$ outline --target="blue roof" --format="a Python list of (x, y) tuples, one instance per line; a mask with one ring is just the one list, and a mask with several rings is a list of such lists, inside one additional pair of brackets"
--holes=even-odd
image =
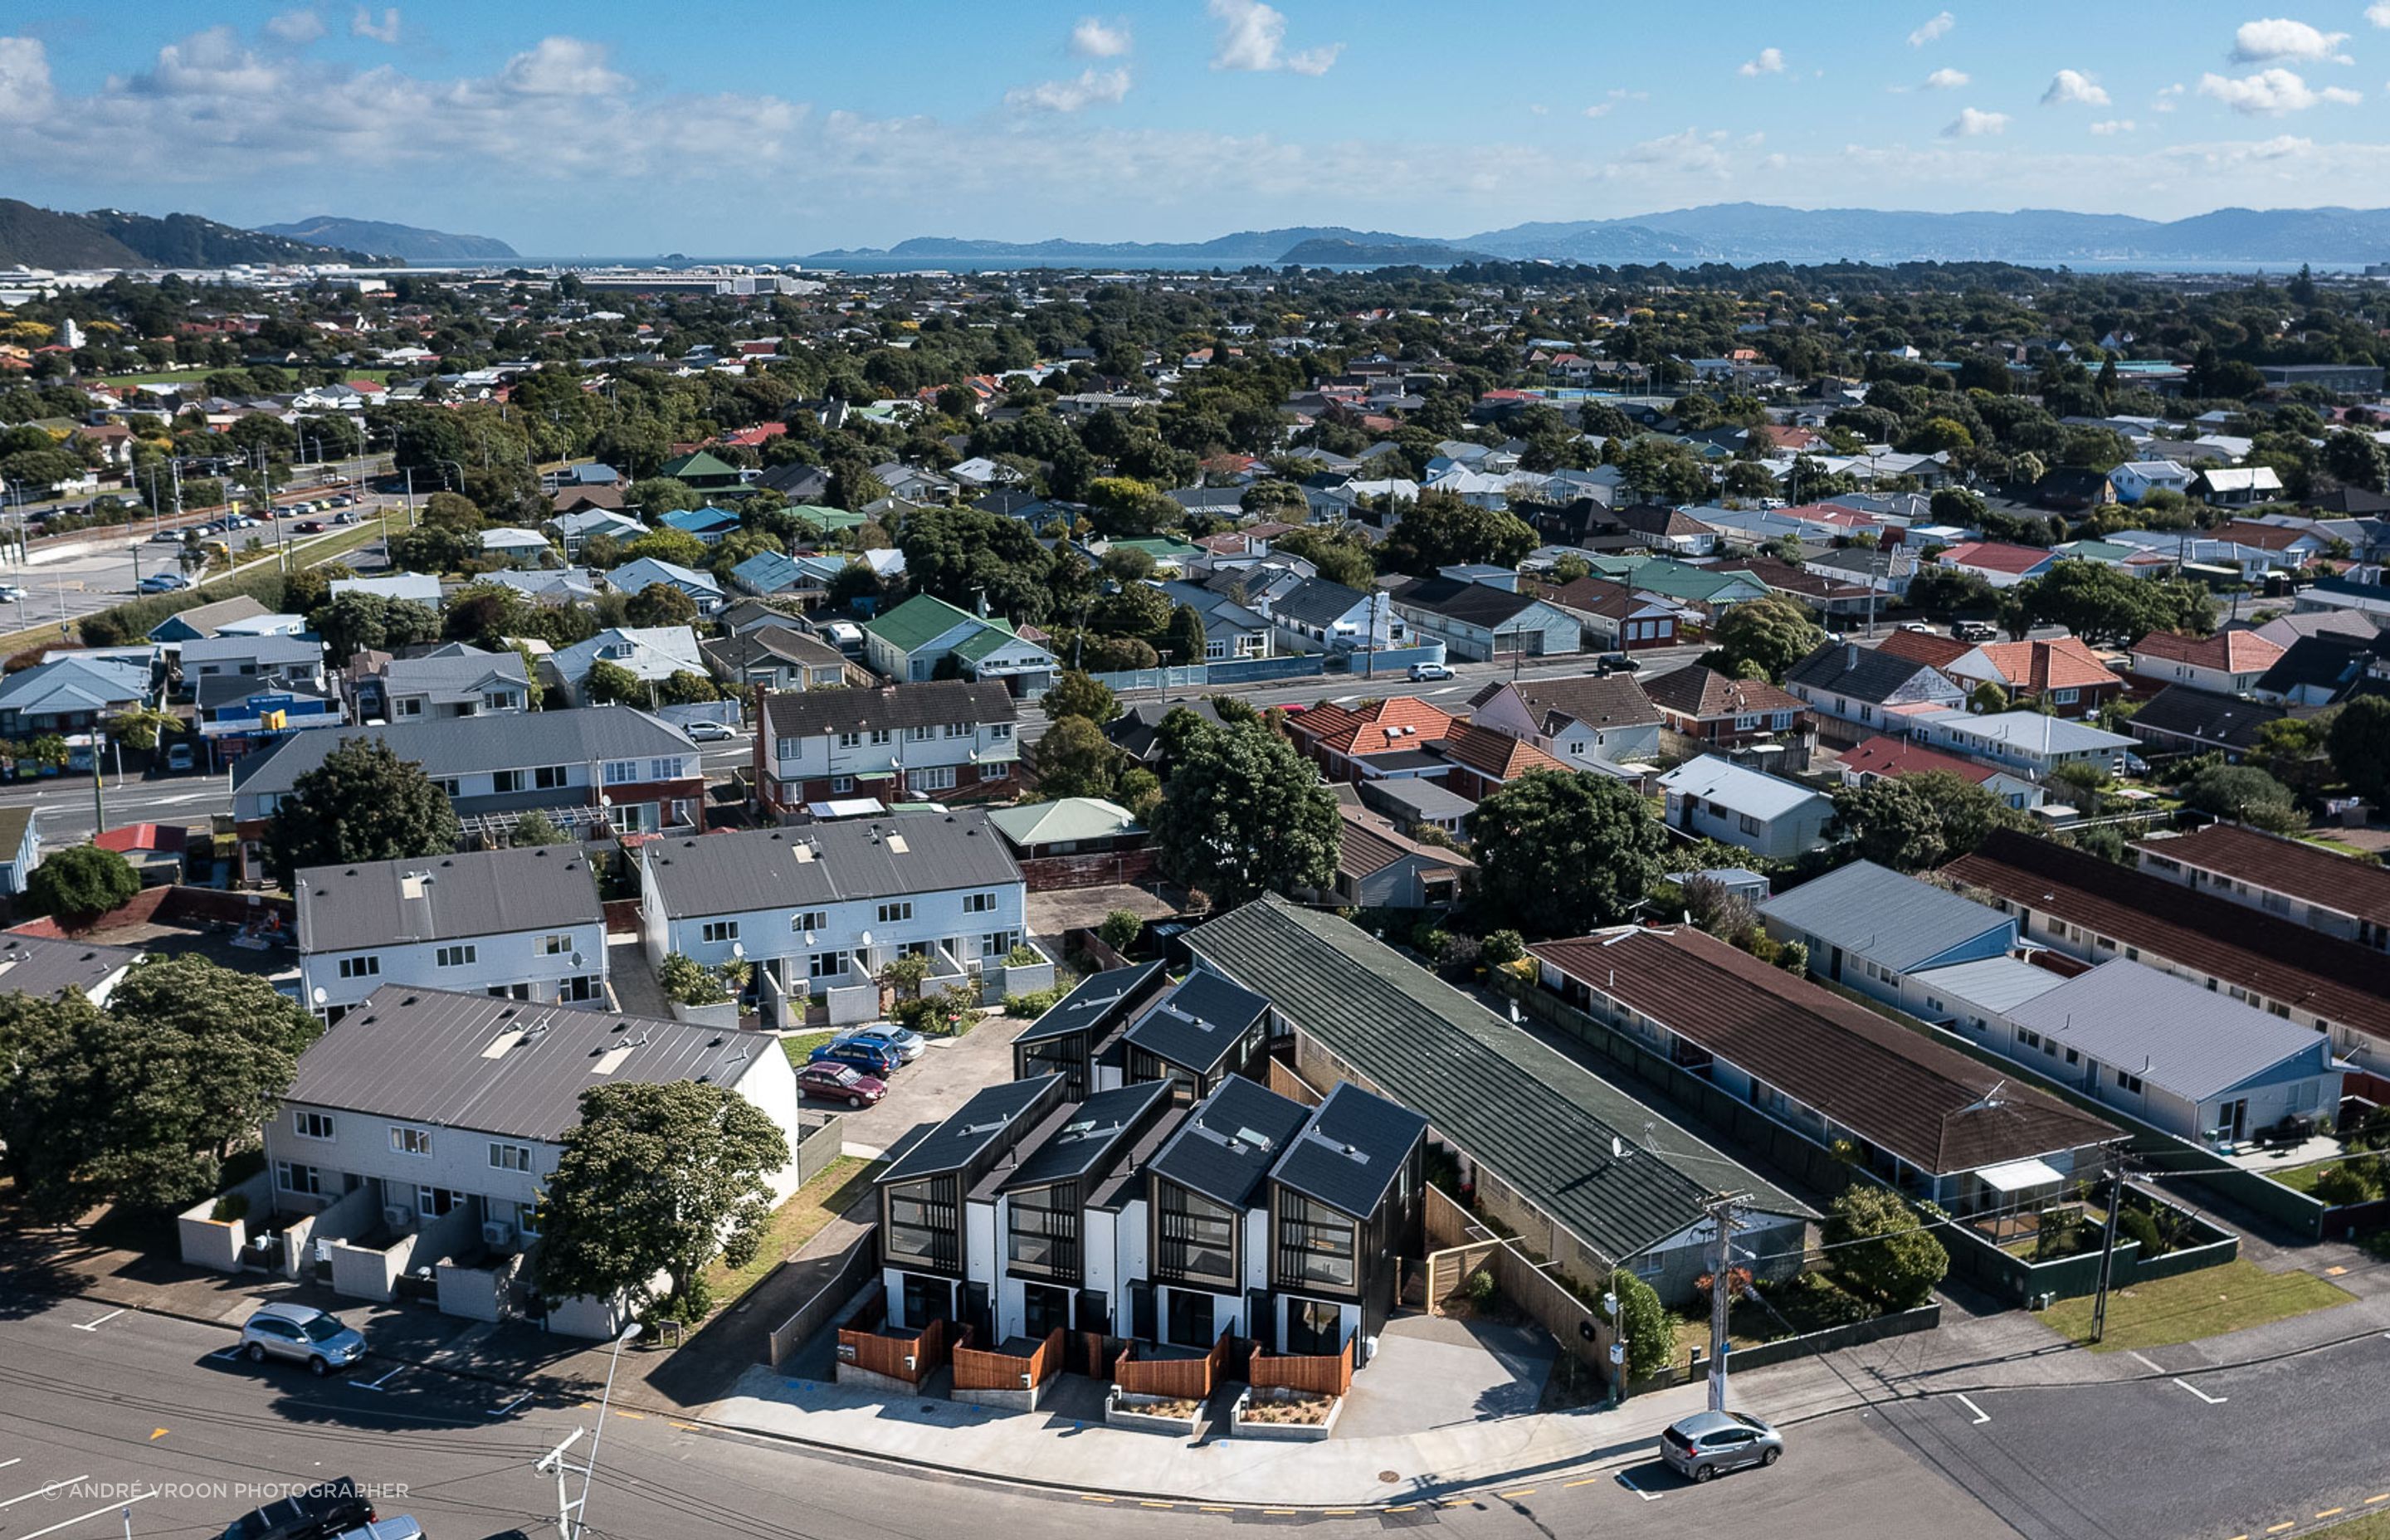
[(1779, 894), (1758, 905), (1759, 914), (1899, 972), (1909, 972), (1995, 930), (2014, 926), (2010, 916), (1923, 881), (1862, 859)]
[(803, 570), (795, 559), (781, 552), (761, 552), (736, 565), (731, 573), (733, 580), (741, 586), (760, 594), (779, 593), (795, 587), (803, 576)]
[(605, 573), (606, 584), (619, 592), (636, 595), (655, 583), (715, 595), (720, 593), (719, 586), (709, 574), (650, 558), (641, 558)]
[(678, 510), (663, 514), (658, 521), (667, 527), (691, 533), (706, 533), (738, 527), (741, 521), (738, 514), (723, 508), (709, 506), (693, 509)]

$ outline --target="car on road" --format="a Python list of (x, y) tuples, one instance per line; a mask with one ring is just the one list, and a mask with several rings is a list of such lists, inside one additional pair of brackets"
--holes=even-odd
[(262, 521), (251, 516), (236, 514), (226, 519), (225, 524), (225, 530), (237, 530), (259, 527)]
[(1952, 628), (1952, 635), (1959, 640), (1972, 642), (1983, 642), (1997, 641), (2000, 634), (1999, 629), (1990, 622), (1978, 621), (1957, 622)]
[(840, 1033), (831, 1040), (835, 1043), (863, 1044), (894, 1055), (900, 1064), (912, 1062), (926, 1051), (927, 1042), (919, 1033), (893, 1023), (881, 1023), (851, 1029)]
[(136, 586), (136, 592), (145, 595), (153, 595), (177, 591), (189, 587), (189, 580), (178, 573), (170, 571), (154, 573), (143, 578)]
[(191, 743), (174, 743), (167, 748), (164, 760), (165, 767), (169, 772), (189, 772), (195, 767), (196, 760), (195, 751)]
[(880, 1101), (887, 1089), (884, 1082), (852, 1066), (826, 1060), (816, 1060), (798, 1072), (795, 1078), (801, 1096), (842, 1103), (853, 1110)]
[(149, 536), (149, 544), (180, 544), (183, 539), (183, 532), (161, 530)]
[(353, 1479), (343, 1477), (279, 1497), (233, 1521), (222, 1533), (220, 1540), (334, 1540), (377, 1520), (371, 1501), (360, 1493)]
[(424, 1533), (418, 1521), (411, 1516), (400, 1515), (385, 1520), (376, 1520), (339, 1536), (337, 1540), (424, 1540)]
[(1720, 1472), (1752, 1465), (1773, 1466), (1784, 1452), (1781, 1432), (1759, 1418), (1740, 1413), (1703, 1411), (1684, 1417), (1668, 1427), (1659, 1438), (1659, 1451), (1670, 1468), (1696, 1482), (1707, 1482)]
[(692, 741), (700, 743), (727, 741), (735, 738), (737, 735), (734, 729), (722, 723), (707, 721), (688, 723), (683, 729)]
[(353, 525), (359, 522), (359, 515), (352, 510), (344, 509), (335, 515), (331, 522), (336, 525), (344, 526)]
[(1630, 654), (1622, 652), (1603, 653), (1597, 660), (1597, 674), (1607, 675), (1620, 673), (1632, 674), (1639, 671), (1641, 662)]
[(1453, 670), (1444, 664), (1429, 662), (1410, 664), (1407, 677), (1414, 682), (1446, 680), (1454, 677)]
[(1899, 629), (1906, 632), (1927, 635), (1938, 635), (1936, 628), (1928, 623), (1921, 622), (1901, 622)]
[(869, 1075), (883, 1078), (899, 1065), (900, 1056), (890, 1047), (864, 1042), (833, 1040), (814, 1049), (809, 1058), (809, 1063), (834, 1063), (853, 1067)]
[(319, 520), (309, 519), (301, 521), (293, 526), (293, 533), (300, 534), (311, 534), (326, 533), (327, 525)]
[(366, 1355), (366, 1344), (364, 1336), (331, 1314), (311, 1306), (270, 1303), (251, 1315), (241, 1332), (241, 1350), (251, 1362), (262, 1364), (272, 1357), (305, 1362), (311, 1372), (319, 1377), (354, 1364)]
[(327, 506), (334, 507), (352, 507), (357, 504), (358, 498), (353, 494), (344, 493), (330, 498)]
[(0, 584), (0, 603), (21, 603), (27, 597), (27, 591), (19, 585), (13, 584)]

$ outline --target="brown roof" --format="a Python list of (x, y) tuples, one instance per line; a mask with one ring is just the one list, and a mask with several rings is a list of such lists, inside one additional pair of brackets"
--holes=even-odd
[(1688, 926), (1534, 943), (1531, 952), (1585, 983), (1601, 991), (1913, 1166), (1939, 1175), (2070, 1149), (2121, 1137), (2119, 1130), (1990, 1066)]
[(2189, 834), (2135, 841), (2141, 852), (2291, 896), (2298, 900), (2390, 927), (2390, 871), (2372, 860), (2335, 853), (2300, 841), (2271, 835), (2237, 824), (2218, 822)]
[(1665, 601), (1646, 598), (1627, 585), (1587, 574), (1561, 584), (1525, 575), (1521, 578), (1521, 591), (1570, 610), (1622, 620), (1647, 610), (1673, 610)]
[(1943, 669), (1974, 649), (1973, 646), (1939, 634), (1895, 630), (1877, 644), (1877, 651)]
[(1910, 739), (1878, 734), (1841, 756), (1844, 770), (1857, 775), (1891, 777), (1938, 771), (1951, 774), (1972, 784), (1982, 784), (1999, 772), (1997, 767), (1934, 750)]
[(2230, 673), (2261, 673), (2284, 654), (2285, 648), (2252, 631), (2227, 631), (2203, 639), (2161, 630), (2144, 635), (2130, 649), (2135, 654)]
[(2294, 923), (2029, 834), (1999, 829), (1976, 851), (1943, 869), (1949, 879), (2177, 963), (2377, 1036), (2390, 1038), (2390, 957)]
[(1738, 564), (1738, 569), (1747, 572), (1769, 588), (1799, 595), (1818, 602), (1863, 599), (1870, 593), (1868, 585), (1830, 578), (1770, 557), (1754, 557)]
[(1549, 753), (1506, 732), (1465, 722), (1456, 722), (1435, 747), (1438, 753), (1494, 779), (1505, 782), (1532, 771), (1548, 770), (1566, 773), (1573, 768)]
[(1646, 689), (1647, 696), (1661, 712), (1699, 720), (1744, 714), (1806, 711), (1805, 702), (1767, 682), (1739, 679), (1697, 663), (1657, 677)]
[(1482, 705), (1502, 687), (1510, 688), (1525, 707), (1549, 730), (1561, 718), (1598, 727), (1618, 727), (1655, 724), (1662, 718), (1639, 682), (1631, 675), (1623, 674), (1514, 681), (1471, 697), (1472, 705)]
[(2038, 640), (1985, 644), (1976, 649), (2014, 688), (2038, 693), (2054, 688), (2093, 688), (2124, 683), (2080, 639), (2070, 636), (2051, 641)]
[(1439, 866), (1454, 874), (1475, 871), (1475, 864), (1454, 850), (1422, 844), (1396, 831), (1385, 816), (1353, 805), (1339, 805), (1343, 826), (1338, 863), (1339, 874), (1364, 879), (1409, 855), (1433, 857)]

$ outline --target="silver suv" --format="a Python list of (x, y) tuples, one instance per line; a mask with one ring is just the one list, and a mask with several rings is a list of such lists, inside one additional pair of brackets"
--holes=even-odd
[(362, 1335), (328, 1313), (310, 1306), (275, 1303), (262, 1306), (247, 1321), (241, 1334), (241, 1348), (251, 1362), (261, 1364), (272, 1356), (304, 1362), (317, 1377), (353, 1365), (365, 1356), (367, 1346)]
[(1704, 1411), (1683, 1417), (1665, 1431), (1659, 1440), (1660, 1454), (1674, 1469), (1696, 1482), (1708, 1482), (1717, 1473), (1748, 1465), (1771, 1466), (1780, 1457), (1784, 1447), (1780, 1432), (1767, 1422), (1745, 1414)]

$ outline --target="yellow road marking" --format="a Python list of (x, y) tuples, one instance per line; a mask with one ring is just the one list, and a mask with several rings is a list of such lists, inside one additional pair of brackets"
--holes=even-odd
[(1086, 1501), (1111, 1504), (1115, 1501), (1113, 1497), (1086, 1494), (1081, 1494), (1082, 1500)]
[(1330, 1508), (1322, 1510), (1325, 1514), (1331, 1516), (1352, 1516), (1358, 1510), (1347, 1508)]
[(1223, 1513), (1237, 1511), (1235, 1508), (1225, 1506), (1202, 1506), (1199, 1508), (1199, 1511)]
[(2390, 1501), (2390, 1493), (2383, 1493), (2367, 1497), (2364, 1501), (2368, 1505), (2377, 1504), (2386, 1501)]
[(1474, 1499), (1465, 1498), (1441, 1500), (1441, 1506), (1453, 1508), (1469, 1507), (1474, 1507)]
[(1574, 1488), (1603, 1482), (1606, 1478), (1596, 1476), (1562, 1482), (1563, 1488)]
[(618, 1417), (637, 1420), (646, 1420), (646, 1414), (642, 1414), (633, 1411), (626, 1410), (621, 1413), (612, 1414)]
[(1138, 1505), (1143, 1508), (1167, 1509), (1174, 1508), (1176, 1504), (1168, 1502), (1143, 1500)]
[(1412, 1511), (1419, 1505), (1402, 1505), (1400, 1506), (1389, 1507), (1381, 1510), (1387, 1512), (1404, 1512)]
[(2317, 1520), (2328, 1519), (2347, 1511), (2344, 1506), (2319, 1511), (2314, 1516)]
[(2231, 1540), (2249, 1540), (2249, 1536), (2244, 1533), (2244, 1534), (2231, 1537)]
[(1266, 1514), (1281, 1515), (1295, 1513), (1296, 1509), (1280, 1508), (1266, 1508), (1260, 1510)]
[(1537, 1489), (1534, 1488), (1524, 1488), (1497, 1494), (1498, 1497), (1505, 1500), (1517, 1498), (1534, 1495)]
[(153, 1442), (166, 1435), (170, 1430), (161, 1427), (155, 1429), (149, 1438)]
[(668, 1425), (680, 1431), (703, 1431), (699, 1425), (676, 1420), (672, 1420)]
[(2268, 1527), (2265, 1533), (2269, 1534), (2275, 1534), (2294, 1527), (2294, 1521), (2285, 1521)]

